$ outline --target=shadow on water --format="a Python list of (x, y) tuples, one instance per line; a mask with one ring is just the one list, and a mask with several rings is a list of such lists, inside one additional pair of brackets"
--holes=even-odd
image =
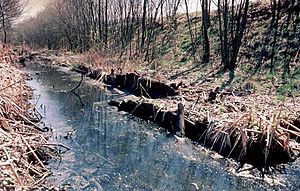
[(188, 142), (184, 143), (177, 142), (173, 137), (166, 136), (164, 132), (156, 126), (123, 113), (118, 112), (113, 108), (108, 106), (107, 101), (115, 97), (111, 92), (101, 90), (88, 83), (84, 83), (76, 90), (76, 94), (66, 92), (75, 87), (80, 79), (78, 75), (66, 72), (50, 67), (40, 67), (32, 65), (29, 70), (34, 80), (27, 82), (35, 89), (32, 103), (37, 103), (40, 113), (45, 117), (42, 122), (53, 128), (52, 142), (59, 142), (73, 148), (63, 156), (61, 163), (53, 163), (53, 176), (48, 179), (49, 184), (53, 184), (69, 190), (196, 190), (262, 190), (271, 189), (278, 190), (282, 189), (293, 190), (299, 179), (299, 165), (290, 168), (288, 175), (282, 175), (282, 177), (288, 176), (290, 180), (282, 185), (271, 186), (261, 181), (237, 176), (230, 172), (232, 163), (222, 158), (213, 158), (202, 148)]

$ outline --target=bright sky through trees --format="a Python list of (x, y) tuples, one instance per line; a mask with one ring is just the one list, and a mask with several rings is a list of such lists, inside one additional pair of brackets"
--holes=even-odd
[[(21, 0), (21, 2), (26, 4), (24, 13), (24, 17), (33, 16), (43, 9), (46, 3), (50, 1), (51, 0)], [(189, 0), (189, 12), (193, 12), (197, 10), (199, 11), (200, 7), (200, 0)], [(186, 7), (182, 6), (179, 8), (179, 12), (185, 12), (185, 8)]]
[(23, 17), (33, 16), (35, 15), (42, 10), (43, 10), (44, 7), (47, 2), (49, 2), (49, 0), (21, 0), (22, 3), (26, 5), (25, 6)]

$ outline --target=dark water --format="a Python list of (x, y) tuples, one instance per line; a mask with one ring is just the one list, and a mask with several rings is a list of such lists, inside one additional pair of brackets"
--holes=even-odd
[(272, 175), (263, 182), (254, 171), (254, 176), (246, 172), (238, 175), (234, 173), (235, 164), (199, 146), (195, 146), (188, 141), (184, 143), (177, 141), (174, 137), (168, 136), (158, 127), (150, 123), (142, 121), (127, 114), (118, 112), (113, 108), (108, 106), (107, 101), (117, 96), (113, 92), (101, 90), (90, 83), (84, 83), (76, 91), (77, 95), (64, 92), (75, 87), (80, 79), (77, 74), (67, 73), (59, 69), (45, 67), (29, 66), (29, 71), (34, 79), (28, 82), (35, 90), (32, 102), (37, 103), (40, 113), (45, 117), (43, 121), (47, 126), (53, 128), (52, 142), (58, 142), (69, 146), (72, 150), (63, 155), (62, 161), (51, 164), (53, 171), (53, 176), (49, 178), (48, 183), (69, 190), (172, 190), (176, 191), (185, 190), (265, 190), (299, 190), (298, 186), (300, 177), (299, 162), (287, 166), (287, 173)]

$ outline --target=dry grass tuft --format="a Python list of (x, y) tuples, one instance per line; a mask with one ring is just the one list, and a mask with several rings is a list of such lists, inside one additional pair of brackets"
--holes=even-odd
[(182, 95), (177, 98), (158, 100), (148, 100), (164, 110), (176, 111), (178, 102), (185, 100), (185, 104), (186, 118), (195, 122), (199, 121), (202, 122), (207, 121), (209, 125), (207, 129), (201, 138), (205, 145), (226, 156), (231, 157), (243, 162), (252, 162), (259, 166), (266, 167), (287, 162), (298, 155), (300, 150), (299, 138), (300, 136), (300, 127), (294, 123), (300, 118), (300, 97), (286, 99), (285, 102), (279, 101), (275, 96), (269, 95), (250, 94), (245, 96), (223, 95), (221, 91), (214, 102), (206, 102), (209, 93), (207, 90), (195, 89), (191, 91), (182, 92)]

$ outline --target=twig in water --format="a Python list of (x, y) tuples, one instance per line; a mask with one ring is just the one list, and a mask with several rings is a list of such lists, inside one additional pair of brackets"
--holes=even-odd
[(150, 100), (151, 98), (151, 97), (141, 83), (139, 84), (141, 88), (141, 91), (142, 97), (143, 95), (142, 91), (143, 92), (142, 90), (144, 90), (144, 91)]
[(76, 87), (69, 91), (69, 93), (73, 92), (80, 87), (82, 83), (84, 78), (83, 74), (81, 74), (81, 79), (79, 83)]
[(83, 108), (84, 108), (85, 105), (84, 104), (80, 96), (80, 94), (79, 96), (76, 92), (75, 94), (75, 91), (72, 91), (72, 92), (78, 99), (80, 103), (82, 109)]

